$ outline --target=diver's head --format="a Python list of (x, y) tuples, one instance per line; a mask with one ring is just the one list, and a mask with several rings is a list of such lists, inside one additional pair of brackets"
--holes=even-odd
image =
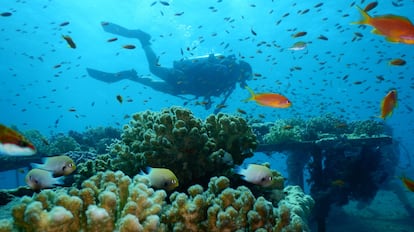
[(246, 81), (251, 79), (252, 77), (252, 68), (250, 64), (246, 62), (241, 60), (240, 62), (239, 60), (240, 72), (240, 79), (241, 85), (246, 85)]

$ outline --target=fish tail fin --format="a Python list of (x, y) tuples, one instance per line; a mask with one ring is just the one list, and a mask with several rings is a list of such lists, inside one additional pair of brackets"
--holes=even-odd
[(371, 16), (368, 13), (358, 6), (356, 6), (356, 7), (361, 14), (363, 18), (362, 20), (356, 22), (352, 22), (352, 24), (369, 24), (370, 20), (371, 20)]
[(247, 102), (253, 100), (254, 100), (255, 94), (253, 90), (249, 87), (246, 85), (245, 88), (246, 89), (248, 90), (251, 96), (248, 98), (242, 101)]
[(246, 173), (245, 169), (240, 166), (236, 166), (238, 167), (233, 168), (234, 173), (243, 177), (240, 178), (245, 179), (245, 173), (246, 175), (245, 171)]
[(53, 178), (53, 185), (64, 185), (64, 181), (65, 177), (63, 176), (59, 176), (61, 177), (57, 177)]
[(43, 169), (43, 164), (33, 163), (30, 164), (32, 168), (41, 169)]
[(388, 117), (388, 115), (384, 115), (380, 114), (381, 115), (377, 115), (373, 117), (376, 118), (384, 120)]
[(152, 168), (148, 166), (143, 169), (145, 170), (141, 170), (139, 174), (143, 176), (148, 176), (152, 169)]

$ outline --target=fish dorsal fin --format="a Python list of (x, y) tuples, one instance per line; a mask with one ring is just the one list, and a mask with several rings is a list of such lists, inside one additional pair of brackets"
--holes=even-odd
[(373, 29), (371, 32), (371, 33), (379, 35), (382, 35), (381, 32), (376, 29)]
[(390, 14), (386, 14), (388, 15), (378, 16), (376, 17), (380, 17), (388, 19), (392, 19), (399, 20), (401, 21), (412, 25), (412, 23), (407, 17), (395, 15)]
[(370, 24), (371, 16), (366, 12), (358, 6), (356, 6), (356, 7), (362, 16), (364, 18), (361, 20), (356, 22), (352, 22), (352, 24)]

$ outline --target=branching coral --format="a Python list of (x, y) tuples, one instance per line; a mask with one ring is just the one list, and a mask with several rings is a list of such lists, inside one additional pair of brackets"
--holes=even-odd
[[(275, 201), (276, 207), (262, 196), (256, 199), (250, 190), (244, 186), (240, 186), (235, 189), (229, 187), (230, 181), (225, 177), (214, 177), (210, 180), (208, 189), (205, 192), (200, 185), (196, 185), (189, 188), (187, 194), (175, 192), (170, 197), (171, 205), (167, 205), (161, 221), (168, 221), (169, 230), (178, 231), (236, 231), (240, 230), (257, 231), (260, 229), (264, 231), (299, 231), (308, 230), (306, 223), (306, 218), (309, 214), (309, 210), (313, 205), (313, 201), (311, 197), (304, 195), (300, 188), (285, 189), (286, 196), (279, 203)], [(303, 200), (299, 199), (300, 196)]]
[(74, 131), (68, 131), (68, 135), (76, 140), (81, 146), (81, 150), (85, 151), (89, 151), (101, 154), (105, 153), (107, 148), (112, 142), (113, 139), (120, 139), (121, 130), (111, 127), (97, 127), (95, 128), (89, 128), (86, 132), (81, 133)]
[(76, 231), (145, 231), (235, 231), (239, 230), (258, 231), (300, 231), (307, 230), (306, 219), (313, 204), (312, 198), (303, 194), (300, 188), (286, 187), (280, 201), (270, 202), (263, 197), (256, 198), (246, 186), (240, 186), (235, 189), (230, 187), (230, 180), (224, 176), (211, 178), (206, 191), (199, 185), (194, 185), (187, 189), (187, 194), (177, 192), (171, 193), (169, 205), (166, 201), (166, 193), (162, 190), (155, 191), (149, 187), (149, 181), (145, 176), (137, 175), (132, 179), (120, 172), (107, 171), (98, 173), (94, 176), (83, 182), (81, 189), (73, 188), (62, 188), (51, 190), (44, 190), (32, 197), (24, 197), (13, 209), (13, 220), (0, 220), (0, 231), (40, 231), (44, 232), (55, 231), (69, 232)]
[[(148, 187), (148, 180), (138, 175), (132, 180), (121, 172), (101, 172), (87, 180), (82, 185), (82, 189), (73, 188), (52, 190), (44, 190), (30, 198), (26, 197), (22, 198), (21, 203), (13, 208), (14, 225), (15, 229), (26, 231), (108, 231), (132, 231), (127, 228), (136, 228), (134, 231), (163, 231), (163, 226), (160, 222), (160, 216), (162, 207), (165, 202), (166, 193), (163, 191), (155, 191)], [(141, 227), (143, 230), (136, 230)]]
[(49, 142), (50, 143), (45, 150), (45, 153), (49, 155), (53, 155), (62, 154), (71, 151), (79, 151), (80, 149), (80, 144), (77, 143), (75, 139), (69, 136), (62, 135), (58, 135), (53, 137), (52, 137)]
[(241, 118), (224, 114), (212, 115), (207, 118), (205, 122), (195, 117), (190, 110), (178, 107), (171, 107), (159, 113), (147, 111), (133, 115), (130, 123), (124, 126), (124, 131), (119, 141), (111, 145), (111, 154), (114, 155), (113, 169), (121, 170), (132, 177), (147, 166), (158, 167), (166, 167), (172, 170), (181, 182), (190, 184), (206, 182), (211, 176), (223, 174), (235, 164), (241, 164), (245, 158), (250, 157), (256, 146), (255, 136), (245, 120)]

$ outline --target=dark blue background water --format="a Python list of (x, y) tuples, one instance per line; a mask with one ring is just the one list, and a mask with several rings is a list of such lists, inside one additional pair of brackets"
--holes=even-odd
[[(152, 6), (153, 0), (114, 0), (50, 1), (3, 1), (0, 12), (13, 12), (11, 17), (0, 17), (0, 113), (0, 124), (17, 126), (21, 130), (37, 129), (46, 135), (73, 130), (84, 131), (87, 127), (108, 126), (120, 127), (129, 121), (123, 116), (146, 110), (157, 110), (174, 105), (183, 106), (185, 101), (179, 98), (161, 93), (139, 84), (127, 80), (111, 84), (100, 82), (87, 76), (86, 67), (112, 72), (134, 69), (141, 75), (150, 75), (145, 56), (137, 40), (119, 37), (117, 42), (107, 43), (114, 35), (102, 31), (101, 21), (113, 22), (132, 29), (139, 28), (151, 34), (153, 48), (160, 58), (159, 62), (162, 66), (171, 67), (174, 60), (213, 53), (228, 55), (234, 54), (252, 65), (254, 72), (260, 75), (247, 83), (257, 92), (275, 92), (283, 94), (294, 103), (290, 109), (278, 109), (261, 107), (252, 102), (243, 102), (250, 94), (238, 86), (227, 102), (227, 106), (221, 112), (236, 113), (238, 108), (246, 111), (249, 117), (258, 118), (259, 113), (265, 116), (265, 121), (274, 121), (281, 118), (300, 117), (304, 119), (331, 113), (348, 121), (370, 119), (379, 115), (380, 101), (390, 89), (398, 89), (399, 106), (386, 122), (394, 131), (394, 137), (410, 151), (414, 149), (413, 138), (413, 101), (412, 94), (414, 86), (414, 45), (394, 44), (385, 41), (383, 37), (369, 33), (371, 28), (350, 24), (362, 18), (350, 1), (325, 1), (321, 7), (315, 7), (319, 1), (199, 1), (194, 0), (170, 1), (168, 7), (158, 2)], [(373, 15), (396, 14), (406, 16), (413, 20), (414, 1), (397, 1), (397, 6), (390, 1), (383, 1), (369, 14)], [(192, 100), (186, 105), (201, 119), (212, 113), (215, 105), (209, 111)], [(297, 41), (307, 42), (307, 49), (300, 51), (287, 50)], [(259, 156), (260, 160), (273, 162), (272, 167), (284, 170), (277, 158)], [(404, 66), (391, 66), (387, 63), (393, 58), (404, 58), (408, 63)], [(70, 35), (77, 45), (76, 49), (69, 48), (61, 35)], [(292, 34), (306, 30), (307, 36), (293, 39)], [(138, 47), (133, 50), (122, 49), (124, 44), (134, 44)], [(116, 99), (116, 95), (123, 95), (124, 101), (121, 105)], [(356, 5), (365, 6), (368, 2), (355, 1)], [(405, 154), (402, 158), (402, 166), (408, 163)], [(257, 46), (263, 41), (272, 46)], [(317, 39), (321, 35), (327, 36), (328, 40)], [(59, 26), (64, 22), (70, 22), (65, 26)], [(364, 37), (359, 37), (354, 33), (361, 33)], [(3, 172), (1, 182), (6, 180)], [(378, 76), (384, 77), (383, 81), (378, 80)], [(180, 17), (175, 14), (184, 12)], [(217, 104), (221, 99), (215, 98)], [(77, 111), (70, 112), (71, 107)]]
[[(414, 45), (387, 43), (383, 37), (371, 34), (370, 27), (364, 28), (349, 24), (362, 18), (350, 1), (328, 1), (318, 8), (314, 7), (319, 1), (222, 1), (171, 1), (169, 7), (158, 3), (151, 7), (152, 1), (86, 1), (4, 1), (0, 10), (14, 13), (9, 17), (1, 17), (0, 71), (1, 77), (0, 107), (2, 111), (0, 121), (7, 125), (16, 125), (20, 130), (37, 129), (46, 134), (66, 131), (72, 129), (81, 130), (89, 126), (125, 124), (124, 115), (149, 109), (157, 111), (172, 105), (184, 105), (181, 99), (160, 93), (127, 80), (112, 84), (103, 83), (88, 77), (84, 68), (89, 67), (112, 72), (135, 68), (142, 75), (149, 75), (146, 60), (137, 40), (118, 37), (118, 41), (109, 44), (106, 40), (115, 36), (103, 31), (100, 22), (105, 21), (115, 22), (128, 28), (139, 28), (151, 34), (153, 47), (160, 57), (160, 65), (171, 66), (173, 61), (185, 57), (203, 55), (213, 52), (243, 56), (252, 65), (254, 72), (263, 75), (247, 83), (257, 92), (271, 91), (286, 95), (294, 104), (290, 109), (276, 109), (261, 107), (251, 102), (241, 102), (250, 95), (246, 90), (238, 88), (230, 98), (222, 112), (235, 113), (237, 108), (245, 110), (250, 116), (265, 115), (268, 122), (279, 118), (300, 117), (305, 118), (332, 113), (351, 121), (370, 118), (379, 115), (379, 105), (382, 98), (391, 88), (397, 88), (399, 95), (399, 107), (387, 123), (395, 129), (395, 136), (399, 139), (410, 137), (413, 129), (411, 113), (406, 107), (412, 107), (413, 70), (412, 65)], [(414, 11), (414, 2), (401, 0), (402, 7), (396, 7), (384, 0), (370, 14), (375, 15), (392, 13), (409, 17)], [(187, 105), (197, 116), (204, 118), (214, 110), (207, 111), (193, 102)], [(291, 51), (286, 48), (299, 41), (308, 42), (308, 48), (304, 51)], [(404, 58), (408, 64), (400, 67), (387, 65), (392, 58)], [(62, 34), (71, 36), (78, 47), (71, 50), (62, 38)], [(121, 104), (115, 98), (119, 94), (134, 101)], [(308, 35), (295, 39), (291, 35), (300, 31), (306, 31)], [(126, 50), (121, 47), (126, 44), (136, 44), (138, 49)], [(188, 47), (196, 48), (182, 56), (180, 50)], [(360, 40), (353, 42), (356, 32), (364, 34)], [(275, 45), (270, 47), (256, 45), (263, 41)], [(375, 76), (383, 76), (386, 80), (379, 82)], [(328, 37), (327, 41), (316, 38), (321, 35)], [(58, 25), (66, 21), (71, 24), (62, 27)], [(56, 119), (60, 119), (58, 127), (54, 128)], [(411, 146), (410, 139), (405, 139), (406, 145)], [(77, 112), (69, 112), (69, 108), (75, 108)], [(291, 71), (296, 66), (303, 69)], [(251, 33), (252, 28), (258, 36)], [(308, 13), (300, 14), (307, 9)], [(53, 67), (61, 63), (59, 68)], [(174, 15), (183, 12), (181, 16)], [(356, 81), (364, 82), (358, 85)]]

